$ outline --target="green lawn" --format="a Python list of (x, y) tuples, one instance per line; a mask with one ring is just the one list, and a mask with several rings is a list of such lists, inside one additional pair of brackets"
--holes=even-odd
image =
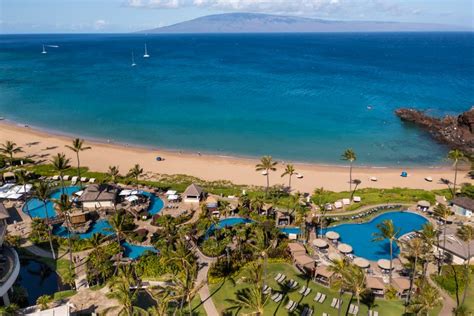
[[(333, 297), (338, 297), (337, 292), (319, 285), (312, 281), (308, 280), (295, 269), (292, 265), (284, 263), (270, 263), (267, 267), (267, 283), (274, 289), (280, 289), (274, 278), (279, 272), (285, 274), (287, 278), (296, 280), (300, 286), (305, 285), (309, 286), (312, 290), (308, 296), (303, 298), (298, 292), (298, 290), (288, 293), (283, 301), (278, 304), (270, 300), (265, 311), (265, 315), (289, 315), (285, 308), (288, 298), (299, 303), (300, 307), (306, 305), (314, 309), (314, 315), (322, 315), (323, 312), (333, 315), (337, 315), (337, 310), (330, 306)], [(222, 283), (210, 285), (210, 290), (213, 294), (212, 298), (216, 306), (221, 313), (230, 305), (225, 300), (233, 297), (233, 293), (238, 289), (245, 287), (247, 285), (239, 284), (238, 279), (236, 286), (229, 280)], [(375, 299), (373, 310), (378, 310), (380, 315), (389, 316), (401, 316), (404, 312), (404, 306), (402, 301), (389, 301), (381, 299)], [(327, 297), (323, 304), (316, 303), (313, 299), (318, 292), (325, 293)], [(350, 295), (343, 295), (342, 315), (344, 315), (349, 305)], [(361, 304), (359, 315), (367, 315), (368, 311), (367, 305)], [(357, 302), (353, 300), (354, 305)]]
[[(442, 272), (440, 276), (436, 275), (437, 274), (432, 275), (432, 279), (441, 287), (445, 289), (451, 296), (456, 301), (455, 289), (456, 288), (454, 272), (455, 272), (459, 281), (459, 299), (462, 300), (464, 285), (464, 266), (460, 265), (456, 265), (452, 266), (447, 265), (442, 267)], [(470, 280), (467, 292), (465, 303), (467, 310), (474, 314), (474, 267), (471, 266)]]

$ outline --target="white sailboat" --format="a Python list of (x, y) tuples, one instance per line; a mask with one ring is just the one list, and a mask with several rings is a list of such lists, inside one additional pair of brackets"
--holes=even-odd
[(42, 49), (42, 54), (47, 54), (47, 52), (45, 48), (45, 45), (42, 45), (43, 51)]
[(133, 67), (137, 66), (136, 65), (134, 58), (134, 54), (132, 51), (132, 62), (131, 66)]
[(145, 58), (149, 58), (150, 56), (147, 51), (147, 46), (145, 43), (145, 52), (143, 56)]

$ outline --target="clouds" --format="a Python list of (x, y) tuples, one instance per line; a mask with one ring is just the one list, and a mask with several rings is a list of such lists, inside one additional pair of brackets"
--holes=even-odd
[(106, 21), (102, 19), (99, 19), (94, 22), (94, 27), (96, 30), (100, 30), (104, 29), (104, 28), (107, 24), (107, 22)]

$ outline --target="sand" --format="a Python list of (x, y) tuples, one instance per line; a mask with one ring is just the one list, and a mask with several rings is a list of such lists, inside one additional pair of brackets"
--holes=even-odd
[[(157, 150), (86, 140), (87, 145), (92, 146), (91, 150), (80, 152), (81, 166), (87, 166), (90, 170), (105, 172), (111, 164), (119, 166), (121, 174), (125, 174), (136, 163), (140, 164), (145, 171), (162, 174), (183, 174), (195, 176), (207, 180), (229, 180), (236, 184), (257, 185), (264, 186), (267, 178), (254, 170), (259, 159), (236, 158), (194, 153), (184, 153), (162, 150)], [(438, 180), (442, 178), (453, 180), (454, 172), (451, 167), (446, 166), (427, 168), (405, 168), (409, 175), (406, 179), (400, 176), (401, 168), (360, 167), (355, 164), (353, 172), (353, 178), (362, 180), (360, 188), (370, 187), (381, 188), (404, 187), (426, 189), (442, 189), (447, 187)], [(43, 155), (43, 159), (48, 161), (52, 155), (62, 152), (71, 158), (72, 165), (76, 166), (76, 155), (64, 146), (71, 143), (72, 138), (59, 135), (8, 122), (3, 120), (0, 124), (0, 143), (10, 140), (23, 147), (24, 155)], [(304, 175), (301, 180), (293, 176), (292, 187), (293, 191), (311, 192), (318, 187), (323, 187), (327, 190), (340, 191), (348, 190), (349, 168), (345, 166), (331, 166), (301, 163), (294, 163), (296, 171)], [(280, 162), (276, 172), (270, 173), (270, 184), (288, 184), (288, 177), (281, 177), (284, 167)], [(467, 175), (468, 168), (464, 167), (458, 175), (458, 182), (473, 182)], [(424, 181), (425, 176), (433, 178), (433, 182)], [(160, 162), (156, 161), (157, 155), (166, 159)], [(377, 182), (370, 181), (370, 177), (377, 177)], [(27, 145), (33, 142), (39, 142), (34, 145)], [(288, 160), (284, 163), (293, 163)]]

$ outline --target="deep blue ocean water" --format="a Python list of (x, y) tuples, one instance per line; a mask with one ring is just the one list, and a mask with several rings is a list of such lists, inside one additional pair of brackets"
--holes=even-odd
[[(359, 164), (380, 165), (413, 165), (442, 163), (447, 148), (435, 143), (423, 132), (400, 122), (393, 112), (398, 107), (414, 107), (438, 115), (457, 113), (469, 109), (474, 103), (474, 33), (386, 33), (380, 34), (152, 35), (0, 35), (0, 116), (34, 126), (81, 136), (162, 148), (250, 156), (269, 154), (281, 159), (340, 164), (340, 154), (350, 146), (357, 152)], [(42, 44), (60, 45), (58, 48), (47, 47), (48, 54), (41, 54)], [(152, 58), (142, 58), (145, 42)], [(136, 67), (131, 67), (131, 51), (135, 53)]]

